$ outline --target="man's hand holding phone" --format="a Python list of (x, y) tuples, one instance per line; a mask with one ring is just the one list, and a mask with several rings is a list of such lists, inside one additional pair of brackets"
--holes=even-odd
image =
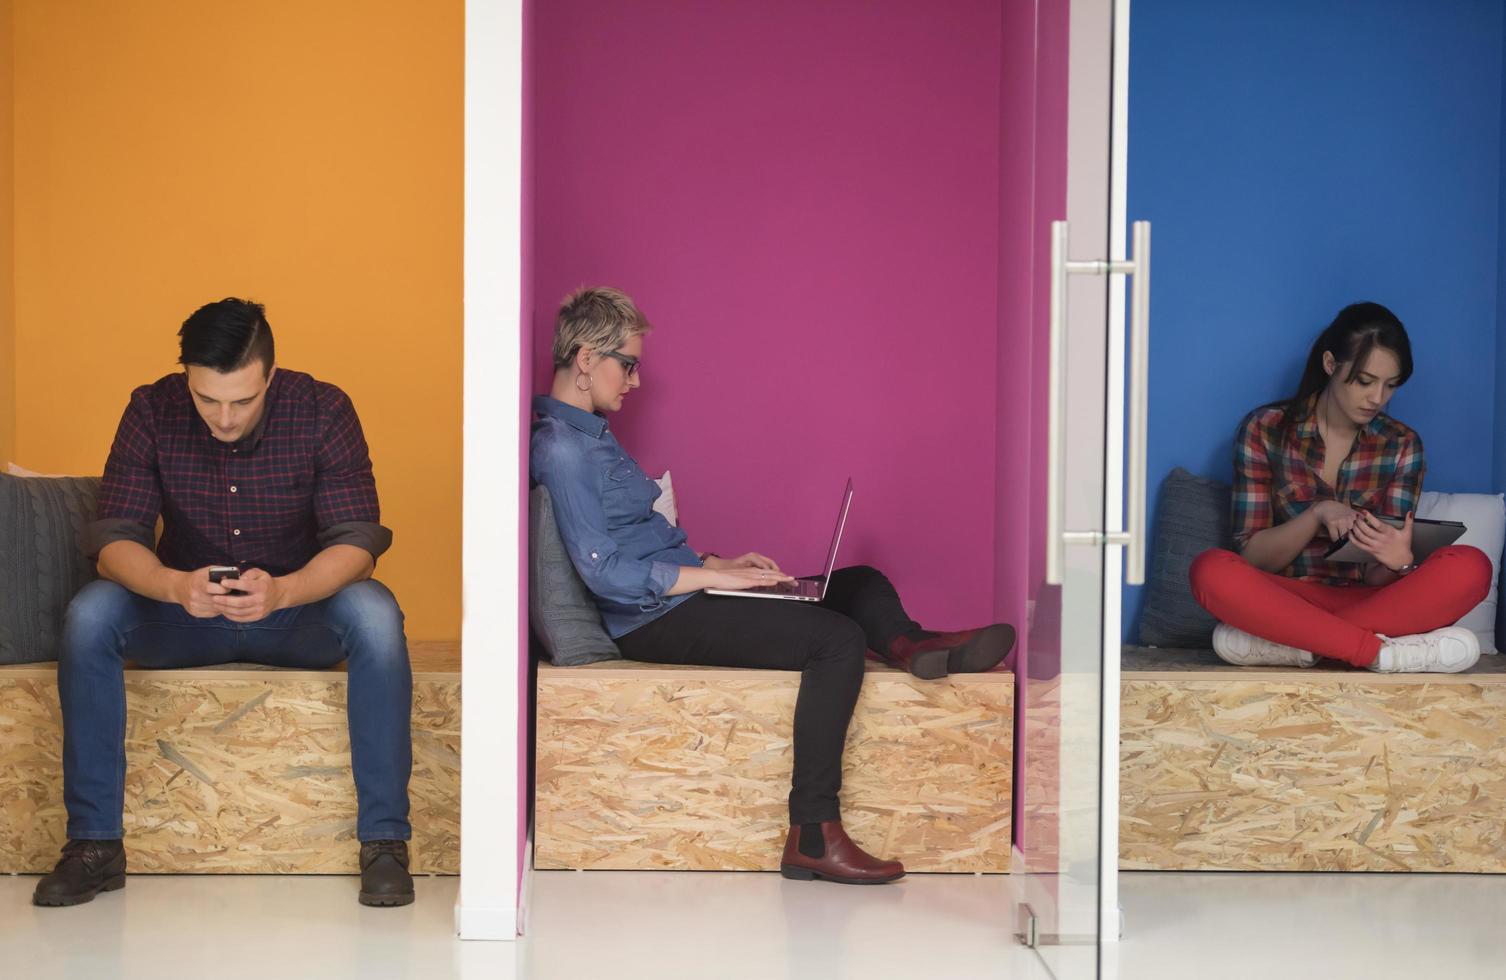
[(173, 595), (174, 600), (195, 618), (213, 618), (222, 614), (214, 603), (216, 599), (229, 594), (230, 589), (221, 583), (227, 579), (233, 581), (241, 573), (234, 566), (210, 566), (190, 572), (183, 573), (178, 579)]
[(247, 623), (260, 621), (282, 606), (283, 592), (281, 581), (263, 570), (253, 568), (239, 573), (234, 577), (224, 577), (219, 584), (227, 589), (225, 594), (213, 596), (211, 600), (218, 615), (234, 622)]
[(241, 572), (237, 566), (209, 566), (208, 571), (208, 578), (211, 583), (218, 584), (227, 590), (225, 594), (234, 595), (245, 595), (244, 591), (224, 585), (225, 580), (229, 579), (233, 582), (239, 579)]
[(211, 618), (222, 616), (231, 621), (244, 623), (257, 622), (282, 606), (283, 588), (280, 581), (261, 569), (241, 570), (234, 566), (210, 566), (184, 574), (173, 597), (189, 614), (197, 618)]

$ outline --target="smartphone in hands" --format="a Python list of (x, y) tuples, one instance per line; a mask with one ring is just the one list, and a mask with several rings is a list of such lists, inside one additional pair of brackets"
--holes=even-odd
[[(209, 582), (220, 584), (226, 579), (237, 580), (242, 572), (237, 566), (210, 566), (208, 570)], [(234, 589), (228, 589), (228, 595), (245, 595), (244, 590)]]

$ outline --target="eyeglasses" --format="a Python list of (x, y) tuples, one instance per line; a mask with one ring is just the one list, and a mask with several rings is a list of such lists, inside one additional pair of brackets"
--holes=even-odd
[(640, 359), (614, 351), (603, 351), (600, 355), (617, 361), (622, 364), (627, 378), (631, 379), (635, 378), (639, 367)]

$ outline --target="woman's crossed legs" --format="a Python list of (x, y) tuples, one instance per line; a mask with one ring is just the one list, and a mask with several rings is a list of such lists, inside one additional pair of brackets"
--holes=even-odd
[(1429, 632), (1456, 622), (1487, 596), (1493, 573), (1490, 560), (1481, 550), (1468, 546), (1454, 546), (1437, 550), (1415, 572), (1384, 586), (1333, 586), (1278, 575), (1257, 569), (1231, 550), (1210, 549), (1197, 557), (1189, 573), (1194, 598), (1220, 621), (1258, 637), (1365, 668), (1375, 662), (1382, 645), (1381, 635), (1393, 637)]

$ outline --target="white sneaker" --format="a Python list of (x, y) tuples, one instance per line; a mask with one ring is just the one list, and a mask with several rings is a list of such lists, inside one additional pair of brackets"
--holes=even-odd
[(1313, 653), (1258, 637), (1220, 622), (1213, 632), (1213, 649), (1227, 663), (1243, 666), (1275, 666), (1312, 667), (1317, 659)]
[(1468, 669), (1478, 661), (1480, 654), (1478, 640), (1474, 633), (1466, 628), (1451, 626), (1425, 633), (1396, 637), (1381, 637), (1383, 644), (1376, 661), (1367, 668), (1378, 672), (1459, 672)]

